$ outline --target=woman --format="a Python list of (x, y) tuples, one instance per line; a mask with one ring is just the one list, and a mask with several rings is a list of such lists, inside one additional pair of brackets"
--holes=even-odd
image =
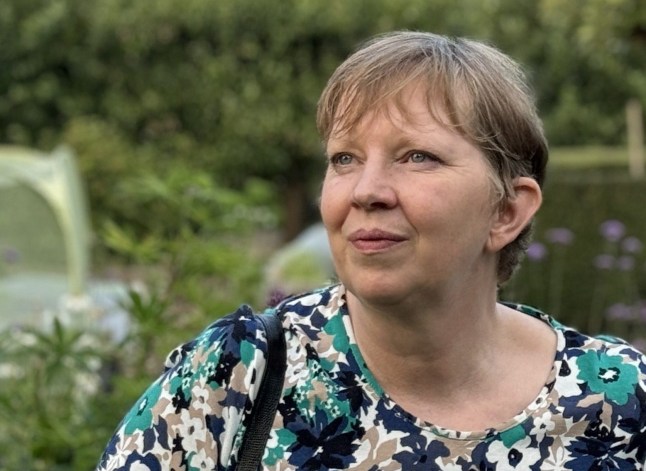
[[(287, 344), (287, 371), (275, 420), (263, 459), (264, 469), (349, 469), (372, 470), (425, 469), (643, 469), (646, 453), (645, 363), (641, 354), (621, 341), (595, 339), (566, 328), (534, 309), (497, 303), (497, 287), (511, 276), (528, 242), (532, 218), (539, 206), (548, 152), (541, 125), (519, 67), (503, 54), (481, 43), (423, 33), (398, 32), (376, 38), (348, 58), (332, 76), (319, 101), (318, 122), (328, 161), (320, 205), (340, 283), (290, 298), (274, 309), (281, 319)], [(124, 419), (103, 456), (99, 469), (228, 469), (236, 469), (237, 455), (264, 362), (265, 342), (249, 309), (243, 307), (171, 354), (165, 372)]]

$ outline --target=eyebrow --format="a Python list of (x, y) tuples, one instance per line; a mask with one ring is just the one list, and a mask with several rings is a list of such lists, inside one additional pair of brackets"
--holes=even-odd
[[(432, 139), (427, 140), (417, 138), (413, 135), (405, 132), (405, 129), (390, 146), (389, 144), (389, 148), (394, 149), (410, 148), (415, 149), (431, 151), (435, 153), (444, 153), (440, 146), (434, 144)], [(354, 148), (360, 147), (355, 144), (356, 138), (349, 137), (350, 133), (345, 133), (343, 137), (337, 138), (330, 137), (327, 142), (324, 149), (327, 154), (338, 152), (344, 150), (348, 150), (349, 152)], [(333, 152), (330, 151), (331, 148)]]

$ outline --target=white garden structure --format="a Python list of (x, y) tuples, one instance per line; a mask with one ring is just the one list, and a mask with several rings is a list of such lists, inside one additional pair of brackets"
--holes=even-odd
[[(21, 147), (0, 145), (0, 328), (23, 324), (46, 326), (55, 315), (65, 321), (98, 322), (104, 313), (99, 313), (92, 292), (101, 291), (101, 286), (90, 282), (90, 227), (86, 196), (73, 153), (67, 147), (59, 147), (49, 154)], [(114, 299), (114, 285), (107, 288)], [(70, 319), (76, 313), (80, 313), (81, 319)]]

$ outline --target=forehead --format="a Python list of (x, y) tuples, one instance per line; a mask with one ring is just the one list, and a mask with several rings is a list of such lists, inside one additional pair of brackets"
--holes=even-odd
[(451, 118), (444, 99), (435, 95), (423, 84), (418, 82), (410, 84), (391, 96), (385, 98), (370, 106), (366, 106), (362, 97), (355, 93), (350, 94), (342, 99), (328, 139), (339, 139), (351, 137), (357, 134), (380, 118), (387, 118), (395, 127), (399, 127), (403, 133), (424, 131), (439, 127), (447, 128), (447, 130), (461, 134), (455, 123)]

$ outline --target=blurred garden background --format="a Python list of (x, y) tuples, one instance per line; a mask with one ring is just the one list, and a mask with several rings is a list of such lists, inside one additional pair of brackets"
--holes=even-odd
[[(547, 311), (561, 321), (590, 332), (620, 335), (646, 348), (646, 227), (643, 164), (628, 158), (639, 153), (638, 139), (646, 103), (646, 3), (640, 0), (164, 0), (151, 2), (124, 0), (2, 0), (0, 8), (0, 143), (49, 153), (64, 145), (74, 154), (88, 202), (90, 233), (90, 278), (124, 287), (113, 308), (127, 316), (129, 328), (120, 335), (99, 326), (90, 305), (68, 306), (76, 317), (50, 315), (48, 324), (8, 325), (0, 334), (0, 470), (91, 470), (120, 418), (161, 369), (165, 353), (243, 302), (261, 310), (270, 294), (265, 276), (267, 261), (276, 250), (319, 219), (315, 205), (324, 163), (314, 121), (317, 98), (331, 72), (359, 43), (373, 34), (398, 29), (416, 29), (488, 40), (521, 62), (529, 73), (552, 150), (544, 203), (525, 265), (501, 293), (502, 299), (527, 303)], [(13, 212), (0, 212), (0, 278), (34, 265), (43, 271), (66, 264), (60, 234), (45, 229), (49, 215), (30, 209), (34, 193), (27, 188), (7, 193), (0, 184), (0, 201)], [(311, 259), (297, 257), (302, 263), (289, 269), (307, 283), (322, 278)], [(32, 232), (40, 236), (39, 243), (29, 243)], [(0, 311), (0, 319), (21, 314)]]

